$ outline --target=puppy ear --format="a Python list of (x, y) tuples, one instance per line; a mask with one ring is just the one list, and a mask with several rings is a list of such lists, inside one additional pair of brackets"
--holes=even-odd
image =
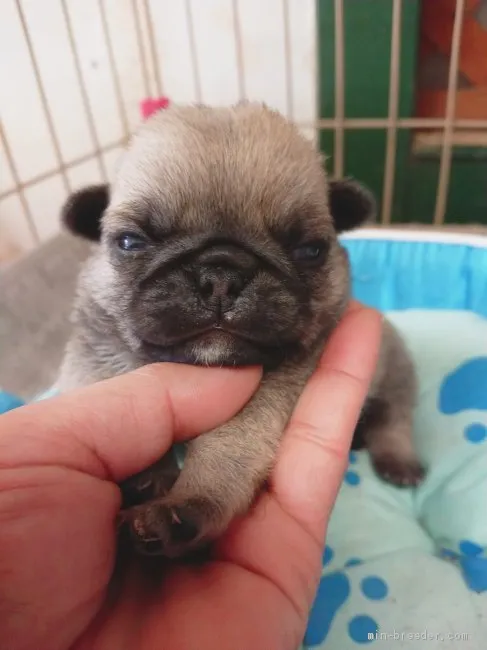
[(61, 218), (64, 225), (74, 234), (93, 241), (99, 241), (101, 236), (101, 218), (109, 202), (109, 188), (107, 184), (87, 187), (72, 194), (63, 206)]
[(335, 228), (338, 233), (358, 227), (366, 222), (375, 219), (377, 209), (376, 202), (371, 192), (353, 179), (347, 178), (348, 179), (331, 180), (329, 184), (329, 201), (331, 214)]

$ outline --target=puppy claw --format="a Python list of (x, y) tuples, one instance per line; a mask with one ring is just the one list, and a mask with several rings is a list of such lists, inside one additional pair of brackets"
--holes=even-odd
[(122, 493), (123, 508), (132, 508), (165, 496), (170, 490), (174, 484), (179, 474), (179, 468), (174, 452), (170, 451), (156, 463), (148, 469), (130, 477), (123, 482), (120, 486)]
[(181, 524), (181, 520), (178, 515), (174, 510), (171, 510), (171, 515), (173, 523), (177, 524)]
[(178, 506), (167, 504), (163, 501), (155, 501), (132, 508), (129, 524), (137, 549), (141, 553), (147, 555), (161, 555), (171, 558), (179, 557), (193, 550), (213, 538), (217, 529), (215, 516), (216, 510), (208, 501), (190, 501)]
[(373, 465), (378, 475), (384, 480), (399, 487), (413, 487), (418, 485), (423, 479), (425, 474), (425, 470), (417, 460), (405, 460), (398, 458), (390, 454), (373, 458)]

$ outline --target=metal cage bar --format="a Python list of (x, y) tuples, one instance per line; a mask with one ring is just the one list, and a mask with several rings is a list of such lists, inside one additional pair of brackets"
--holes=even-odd
[(71, 190), (70, 183), (66, 171), (60, 144), (55, 127), (47, 97), (38, 64), (36, 59), (34, 47), (29, 32), (28, 26), (22, 6), (21, 0), (16, 0), (16, 6), (22, 28), (23, 34), (27, 47), (30, 61), (34, 75), (41, 105), (58, 166), (58, 173), (61, 177), (64, 188), (68, 195)]
[(40, 243), (40, 237), (31, 212), (30, 207), (25, 196), (24, 189), (25, 189), (20, 180), (20, 177), (5, 133), (0, 121), (0, 141), (4, 149), (7, 161), (15, 186), (11, 192), (5, 195), (17, 194), (28, 225), (29, 231), (33, 240), (36, 244)]
[[(159, 58), (154, 30), (154, 22), (152, 16), (150, 4), (150, 0), (143, 0), (143, 4), (147, 27), (149, 44), (149, 50), (154, 72), (155, 84), (155, 89), (158, 96), (163, 95), (163, 90), (162, 75), (159, 62)], [(143, 40), (141, 35), (141, 48), (143, 48)]]
[[(0, 193), (0, 201), (16, 194), (19, 189), (22, 191), (54, 177), (61, 172), (61, 168), (55, 168), (37, 175), (26, 181), (20, 181), (19, 176), (17, 181), (13, 187)], [(98, 152), (92, 151), (84, 155), (74, 158), (70, 161), (64, 164), (64, 170), (69, 170), (89, 161), (96, 159)], [(100, 148), (100, 154), (106, 154), (118, 148), (123, 147), (126, 143), (126, 139), (123, 138)]]
[(132, 13), (136, 35), (138, 53), (139, 57), (145, 96), (150, 96), (150, 76), (144, 48), (141, 21), (137, 0), (131, 0), (132, 9)]
[(235, 49), (237, 69), (237, 74), (239, 95), (239, 99), (243, 100), (246, 95), (245, 73), (244, 64), (243, 47), (242, 36), (240, 26), (238, 4), (238, 0), (232, 0), (232, 14)]
[(345, 104), (345, 72), (344, 49), (344, 21), (343, 0), (334, 0), (335, 28), (335, 123), (334, 128), (335, 132), (334, 155), (334, 176), (338, 178), (342, 177), (344, 172)]
[(128, 140), (130, 133), (129, 122), (126, 108), (122, 92), (120, 77), (117, 68), (115, 55), (108, 23), (105, 4), (104, 0), (98, 0), (98, 7), (104, 38), (106, 43), (109, 62), (111, 74), (114, 86), (114, 90), (119, 116), (121, 121), (125, 139)]
[(437, 194), (435, 210), (433, 220), (435, 225), (441, 225), (444, 221), (446, 210), (451, 169), (453, 141), (457, 86), (461, 40), (461, 35), (465, 5), (465, 0), (456, 0), (455, 13), (452, 37), (452, 44), (449, 68), (448, 83), (443, 140), (440, 162), (440, 166), (437, 190)]
[(66, 0), (61, 0), (61, 6), (67, 34), (70, 48), (74, 63), (76, 76), (82, 100), (84, 110), (91, 138), (94, 144), (94, 156), (97, 160), (101, 176), (104, 182), (108, 182), (108, 176), (105, 164), (103, 160), (100, 143), (97, 135), (95, 120), (88, 95), (82, 70), (78, 51), (75, 40), (71, 19)]
[[(335, 129), (339, 124), (343, 124), (345, 129), (387, 129), (390, 120), (381, 118), (346, 118), (343, 120), (329, 119), (319, 119), (314, 122), (299, 122), (303, 126), (314, 126), (323, 129)], [(446, 119), (437, 118), (399, 118), (396, 122), (397, 128), (408, 129), (444, 129), (446, 125)], [(455, 130), (470, 129), (487, 130), (487, 120), (467, 119), (456, 119), (451, 122)]]
[(189, 43), (191, 60), (195, 89), (196, 99), (198, 103), (202, 103), (203, 96), (200, 71), (198, 61), (196, 43), (195, 33), (193, 12), (191, 0), (185, 0), (185, 10), (188, 29)]
[[(445, 114), (443, 118), (400, 118), (399, 113), (401, 41), (403, 0), (392, 0), (392, 19), (389, 76), (388, 114), (385, 118), (346, 118), (345, 97), (346, 88), (344, 0), (333, 0), (335, 39), (334, 62), (335, 84), (334, 118), (305, 121), (298, 119), (294, 93), (298, 86), (293, 76), (293, 36), (291, 18), (290, 0), (281, 0), (284, 33), (285, 99), (288, 116), (304, 129), (333, 131), (334, 137), (334, 175), (341, 178), (345, 170), (345, 141), (347, 130), (386, 130), (386, 144), (381, 223), (390, 224), (393, 215), (396, 163), (399, 134), (401, 130), (434, 130), (441, 133), (439, 174), (432, 223), (438, 227), (444, 223), (449, 191), (455, 135), (475, 130), (487, 134), (487, 119), (458, 119), (455, 114), (459, 63), (465, 0), (456, 0)], [(41, 108), (55, 156), (56, 167), (28, 179), (21, 178), (15, 163), (7, 132), (2, 128), (0, 137), (14, 184), (0, 193), (0, 201), (18, 194), (33, 240), (39, 242), (39, 232), (25, 196), (25, 189), (59, 175), (66, 192), (71, 191), (68, 171), (85, 162), (93, 160), (97, 163), (101, 179), (107, 182), (108, 178), (104, 155), (125, 144), (130, 134), (127, 104), (122, 91), (122, 79), (112, 39), (105, 0), (97, 0), (97, 10), (106, 47), (109, 72), (112, 79), (116, 104), (124, 137), (106, 145), (101, 144), (76, 41), (68, 0), (59, 0), (84, 114), (92, 144), (91, 150), (85, 155), (70, 159), (64, 155), (37, 60), (22, 0), (14, 0), (33, 73)], [(164, 94), (163, 74), (151, 9), (151, 0), (128, 0), (129, 15), (133, 21), (135, 37), (135, 55), (139, 63), (143, 90), (147, 96)], [(229, 0), (235, 51), (237, 85), (240, 98), (245, 99), (248, 86), (238, 0)], [(196, 37), (192, 0), (186, 0), (184, 4), (196, 101), (203, 102), (204, 97)]]
[(283, 21), (284, 51), (285, 76), (286, 96), (287, 117), (292, 120), (294, 119), (294, 90), (293, 85), (292, 62), (291, 28), (290, 19), (290, 15), (289, 0), (282, 0)]
[(388, 225), (391, 221), (394, 192), (395, 168), (397, 145), (397, 125), (399, 100), (400, 64), (400, 48), (402, 0), (393, 0), (392, 15), (391, 44), (388, 120), (384, 179), (381, 222)]

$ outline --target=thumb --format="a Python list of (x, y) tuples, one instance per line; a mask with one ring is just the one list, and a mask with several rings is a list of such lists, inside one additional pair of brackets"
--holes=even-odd
[(157, 364), (57, 397), (11, 411), (0, 417), (0, 469), (40, 465), (52, 465), (63, 466), (117, 482), (144, 469), (160, 458), (175, 441), (181, 441), (213, 428), (232, 417), (248, 400), (257, 386), (261, 375), (257, 368), (238, 369), (204, 368), (175, 364)]

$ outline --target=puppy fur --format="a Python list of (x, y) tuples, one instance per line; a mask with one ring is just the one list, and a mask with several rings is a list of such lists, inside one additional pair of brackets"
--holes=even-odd
[[(176, 557), (220, 535), (236, 515), (246, 512), (269, 475), (283, 431), (305, 383), (313, 371), (326, 340), (342, 316), (350, 296), (348, 258), (336, 234), (359, 225), (373, 215), (375, 207), (370, 193), (352, 180), (328, 181), (320, 155), (286, 118), (260, 104), (243, 103), (234, 107), (174, 106), (151, 117), (132, 138), (112, 186), (95, 186), (72, 195), (63, 212), (64, 223), (74, 232), (99, 242), (80, 276), (73, 321), (74, 329), (60, 373), (59, 389), (67, 390), (116, 375), (158, 360), (207, 365), (263, 364), (265, 376), (251, 400), (230, 422), (189, 442), (183, 470), (168, 486), (157, 467), (128, 481), (128, 494), (144, 494), (144, 501), (127, 512), (135, 540), (143, 551)], [(379, 365), (355, 435), (355, 447), (367, 445), (378, 474), (399, 485), (415, 484), (423, 475), (411, 443), (411, 422), (415, 391), (414, 370), (403, 342), (391, 324), (385, 321)]]

